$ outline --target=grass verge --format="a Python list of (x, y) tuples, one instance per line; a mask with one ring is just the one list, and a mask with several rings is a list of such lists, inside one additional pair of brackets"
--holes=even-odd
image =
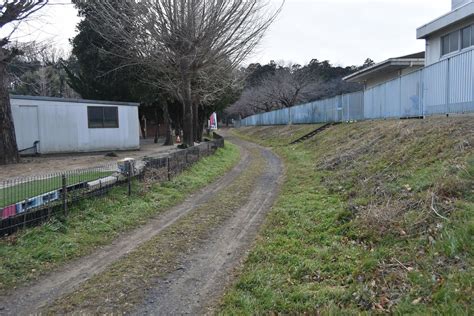
[(474, 274), (474, 194), (473, 190), (474, 176), (474, 123), (472, 118), (434, 119), (419, 121), (397, 121), (363, 122), (332, 127), (308, 141), (294, 146), (286, 146), (288, 139), (280, 137), (279, 128), (248, 128), (237, 130), (242, 138), (273, 146), (287, 165), (287, 180), (254, 248), (245, 263), (240, 276), (223, 300), (220, 314), (248, 314), (295, 313), (356, 315), (373, 313), (466, 315), (474, 313), (472, 297)]
[(44, 311), (48, 314), (84, 313), (117, 314), (126, 313), (146, 298), (147, 290), (156, 286), (156, 279), (179, 268), (179, 258), (193, 249), (202, 241), (206, 240), (213, 230), (217, 228), (247, 201), (260, 175), (265, 168), (265, 161), (258, 150), (252, 150), (253, 157), (252, 162), (245, 170), (232, 184), (218, 192), (212, 199), (200, 206), (122, 259), (115, 263), (104, 272), (82, 284), (78, 290), (59, 299)]
[(191, 193), (214, 181), (217, 177), (221, 176), (237, 164), (240, 158), (240, 150), (234, 145), (226, 143), (226, 147), (218, 150), (214, 155), (204, 158), (170, 182), (152, 185), (139, 183), (134, 183), (133, 188), (134, 194), (128, 198), (125, 187), (114, 188), (107, 196), (100, 198), (93, 198), (83, 201), (70, 209), (68, 218), (56, 218), (41, 226), (24, 230), (8, 238), (0, 240), (0, 292), (5, 293), (21, 284), (34, 279), (73, 259), (90, 253), (97, 247), (108, 244), (121, 233), (142, 225), (150, 218), (181, 202)]

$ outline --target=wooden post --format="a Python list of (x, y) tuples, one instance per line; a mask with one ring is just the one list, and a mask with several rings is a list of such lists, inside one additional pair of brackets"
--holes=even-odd
[(62, 198), (64, 215), (67, 216), (68, 212), (67, 207), (67, 179), (65, 174), (63, 174), (62, 177)]

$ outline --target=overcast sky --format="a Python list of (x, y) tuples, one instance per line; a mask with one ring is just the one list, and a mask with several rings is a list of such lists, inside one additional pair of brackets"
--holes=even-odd
[[(276, 21), (269, 30), (266, 37), (252, 57), (247, 62), (267, 63), (271, 60), (293, 62), (304, 64), (315, 58), (322, 60), (330, 60), (333, 64), (344, 65), (359, 65), (368, 57), (378, 62), (386, 59), (424, 50), (424, 41), (416, 40), (416, 28), (421, 26), (450, 11), (451, 0), (286, 0), (283, 10)], [(75, 26), (79, 20), (76, 11), (72, 5), (49, 5), (40, 14), (41, 18), (23, 25), (16, 38), (21, 41), (36, 40), (47, 41), (66, 50), (70, 50), (69, 39), (75, 35)], [(71, 2), (67, 0), (49, 0), (53, 4), (62, 4)], [(282, 0), (271, 0), (276, 3)]]

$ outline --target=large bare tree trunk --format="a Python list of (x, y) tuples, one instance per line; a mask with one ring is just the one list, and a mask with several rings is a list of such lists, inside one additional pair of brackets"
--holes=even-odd
[(171, 124), (171, 119), (169, 114), (168, 105), (169, 104), (164, 104), (162, 108), (163, 108), (163, 112), (165, 124), (167, 124), (166, 135), (166, 139), (164, 145), (165, 146), (171, 146), (174, 144), (172, 131)]
[(18, 163), (19, 161), (19, 156), (15, 133), (10, 101), (9, 92), (7, 86), (8, 81), (6, 67), (5, 63), (0, 62), (0, 165)]
[(155, 128), (154, 143), (156, 144), (158, 143), (159, 135), (159, 119), (158, 108), (155, 108)]
[(183, 108), (184, 112), (183, 129), (183, 143), (187, 145), (192, 147), (194, 144), (194, 127), (193, 129), (194, 122), (192, 92), (191, 83), (186, 73), (183, 83)]
[(193, 106), (193, 130), (194, 134), (193, 137), (195, 142), (200, 142), (199, 135), (199, 131), (200, 127), (199, 122), (199, 107), (197, 103), (194, 103)]
[(204, 109), (205, 108), (200, 108), (200, 110), (197, 116), (197, 141), (202, 142), (203, 138), (203, 133), (206, 122), (207, 122), (206, 113)]

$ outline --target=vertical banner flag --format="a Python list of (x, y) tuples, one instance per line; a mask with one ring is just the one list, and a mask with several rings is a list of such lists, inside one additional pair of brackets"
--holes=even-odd
[(209, 124), (209, 128), (212, 130), (216, 130), (218, 129), (217, 118), (217, 114), (214, 112), (210, 117)]

